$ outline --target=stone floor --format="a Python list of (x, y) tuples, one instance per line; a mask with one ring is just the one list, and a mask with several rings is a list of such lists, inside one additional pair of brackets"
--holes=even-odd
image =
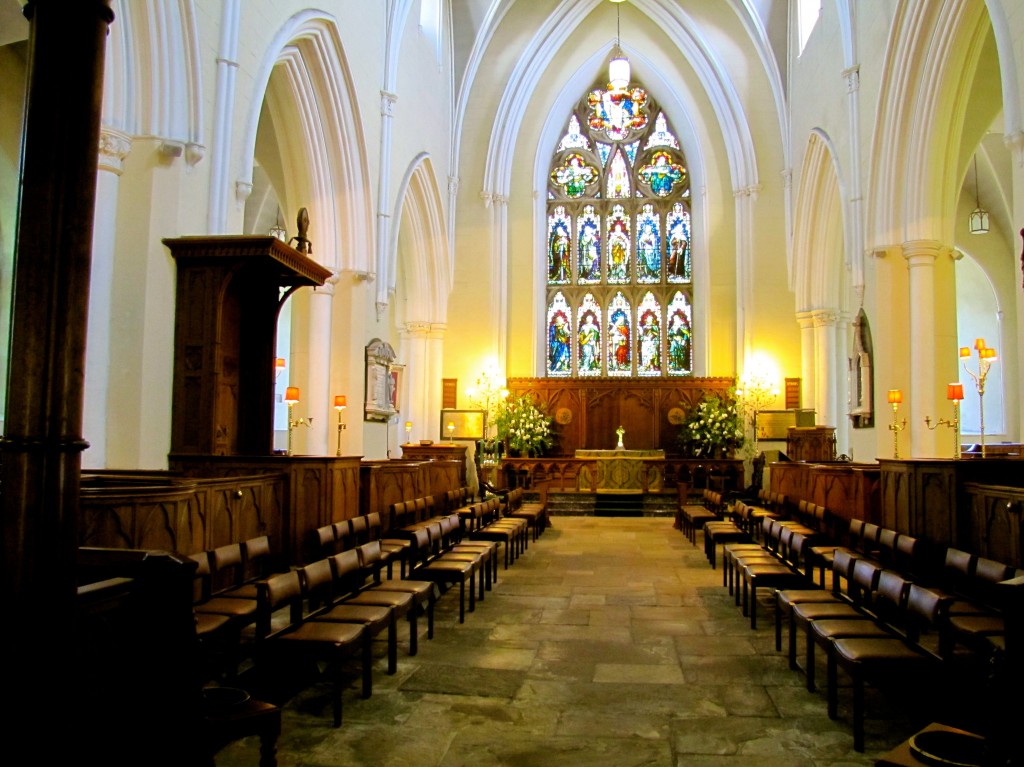
[[(869, 690), (866, 753), (856, 753), (852, 746), (850, 689), (841, 690), (839, 719), (827, 719), (824, 694), (807, 692), (802, 678), (774, 648), (772, 622), (766, 604), (755, 632), (721, 585), (721, 576), (666, 518), (555, 517), (553, 526), (508, 570), (461, 626), (458, 622), (457, 592), (444, 595), (439, 603), (435, 639), (421, 638), (418, 656), (401, 655), (397, 675), (387, 676), (383, 647), (379, 647), (372, 698), (360, 699), (356, 668), (344, 699), (344, 724), (333, 729), (328, 684), (316, 681), (287, 692), (271, 692), (249, 673), (254, 692), (284, 706), (278, 761), (282, 767), (340, 765), (442, 767), (560, 767), (732, 765), (782, 766), (867, 765), (928, 722), (912, 719), (899, 701)], [(257, 741), (248, 738), (228, 746), (216, 756), (219, 767), (257, 765)]]

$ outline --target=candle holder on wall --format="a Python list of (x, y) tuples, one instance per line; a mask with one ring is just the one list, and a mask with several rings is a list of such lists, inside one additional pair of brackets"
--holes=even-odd
[(300, 399), (300, 391), (298, 387), (287, 387), (284, 399), (288, 407), (288, 434), (287, 455), (291, 456), (293, 453), (292, 445), (293, 429), (298, 426), (303, 425), (308, 427), (312, 427), (312, 417), (295, 420), (293, 414), (294, 405), (298, 403)]
[(894, 446), (894, 459), (899, 459), (899, 433), (906, 428), (907, 422), (905, 417), (900, 423), (897, 419), (899, 406), (902, 402), (902, 392), (898, 389), (888, 389), (887, 399), (892, 408), (892, 423), (887, 427), (893, 432)]
[(929, 429), (934, 429), (940, 426), (945, 426), (953, 429), (953, 455), (954, 459), (961, 459), (960, 415), (959, 410), (960, 402), (963, 398), (963, 386), (959, 383), (951, 383), (947, 385), (947, 399), (951, 401), (953, 408), (953, 417), (951, 420), (943, 419), (939, 419), (933, 427), (929, 415), (924, 418), (926, 425)]

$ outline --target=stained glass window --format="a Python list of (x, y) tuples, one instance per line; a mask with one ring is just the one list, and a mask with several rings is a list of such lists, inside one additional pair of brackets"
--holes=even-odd
[(548, 376), (684, 376), (693, 374), (693, 268), (689, 173), (679, 140), (654, 98), (635, 82), (624, 90), (594, 87), (571, 109), (551, 160), (547, 190), (545, 364)]
[(548, 233), (548, 284), (567, 284), (571, 281), (570, 228), (571, 224), (564, 207), (558, 205), (549, 216)]
[(547, 375), (552, 376), (567, 376), (571, 375), (572, 339), (571, 310), (563, 294), (559, 292), (555, 296), (548, 309), (547, 316)]
[(607, 367), (609, 375), (632, 375), (631, 354), (632, 341), (631, 322), (631, 307), (621, 291), (616, 294), (609, 307), (608, 337), (607, 348)]
[(652, 292), (647, 292), (637, 311), (636, 333), (637, 357), (637, 374), (641, 376), (660, 376), (662, 371), (662, 345), (661, 322), (661, 308)]
[(583, 214), (577, 220), (577, 230), (579, 234), (577, 250), (578, 254), (578, 283), (583, 284), (599, 283), (601, 279), (601, 268), (602, 264), (601, 253), (602, 240), (601, 229), (601, 217), (595, 214), (595, 209), (593, 205), (586, 205), (583, 210)]
[(602, 349), (601, 308), (594, 299), (593, 294), (587, 292), (578, 311), (577, 320), (578, 359), (577, 364), (578, 376), (589, 376), (600, 375), (602, 371)]
[(669, 375), (690, 375), (692, 371), (691, 314), (691, 307), (685, 296), (681, 291), (677, 291), (668, 309), (667, 348), (667, 371)]

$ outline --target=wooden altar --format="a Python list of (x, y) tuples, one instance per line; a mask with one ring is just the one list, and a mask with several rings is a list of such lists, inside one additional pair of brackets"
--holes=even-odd
[(664, 473), (662, 468), (666, 453), (662, 450), (638, 450), (615, 449), (611, 450), (577, 450), (574, 457), (588, 461), (580, 467), (580, 484), (595, 487), (598, 493), (616, 493), (659, 492), (664, 487)]

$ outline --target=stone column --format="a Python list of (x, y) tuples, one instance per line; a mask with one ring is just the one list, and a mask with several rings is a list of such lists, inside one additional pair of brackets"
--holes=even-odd
[[(926, 414), (935, 417), (937, 402), (935, 395), (936, 384), (935, 303), (935, 265), (941, 246), (936, 240), (918, 240), (903, 243), (902, 247), (908, 268), (909, 296), (909, 349), (910, 393), (905, 393), (900, 418), (906, 417), (910, 448), (906, 455), (916, 457), (933, 457), (938, 455), (935, 432), (923, 426)], [(902, 445), (908, 445), (907, 435), (901, 435)]]
[[(425, 321), (411, 321), (406, 323), (401, 335), (402, 341), (399, 357), (406, 365), (405, 383), (406, 391), (402, 392), (402, 411), (401, 426), (399, 431), (402, 442), (408, 436), (414, 440), (436, 438), (430, 435), (437, 430), (431, 428), (438, 415), (429, 408), (430, 380), (430, 365), (428, 359), (428, 350), (430, 323)], [(404, 424), (407, 420), (413, 422), (413, 431), (411, 435), (405, 435)]]
[(92, 249), (93, 253), (90, 287), (83, 425), (83, 432), (91, 445), (83, 455), (83, 467), (91, 469), (105, 468), (107, 464), (108, 390), (110, 362), (111, 311), (113, 286), (119, 180), (123, 169), (123, 163), (131, 148), (131, 139), (127, 134), (105, 127), (101, 133), (99, 149), (99, 171), (96, 182), (97, 190)]
[(800, 328), (801, 342), (801, 408), (814, 407), (816, 395), (816, 367), (814, 326), (813, 313), (809, 311), (797, 312), (796, 317)]
[(821, 425), (836, 426), (837, 412), (838, 367), (836, 329), (838, 313), (833, 310), (817, 310), (812, 313), (815, 353), (815, 395), (816, 423)]
[[(0, 641), (0, 653), (8, 662), (3, 689), (12, 703), (5, 725), (17, 740), (38, 724), (39, 713), (52, 708), (54, 690), (67, 691), (74, 675), (76, 576), (81, 452), (86, 445), (81, 433), (90, 269), (105, 48), (108, 28), (114, 17), (107, 1), (65, 3), (58, 0), (36, 0), (24, 8), (30, 21), (29, 58), (8, 372), (5, 431), (0, 447), (2, 494), (0, 589), (12, 622)], [(47, 744), (48, 757), (59, 764), (75, 762), (76, 738), (64, 737)]]
[[(301, 426), (293, 431), (294, 449), (297, 454), (320, 455), (332, 455), (336, 454), (336, 413), (333, 409), (334, 393), (330, 391), (331, 312), (337, 278), (333, 277), (322, 286), (308, 290), (308, 307), (309, 316), (304, 335), (300, 342), (304, 371), (300, 370), (299, 376), (305, 375), (300, 404), (295, 406), (295, 418), (313, 418), (311, 426)], [(293, 360), (296, 355), (293, 347)], [(335, 440), (329, 444), (329, 439)]]

